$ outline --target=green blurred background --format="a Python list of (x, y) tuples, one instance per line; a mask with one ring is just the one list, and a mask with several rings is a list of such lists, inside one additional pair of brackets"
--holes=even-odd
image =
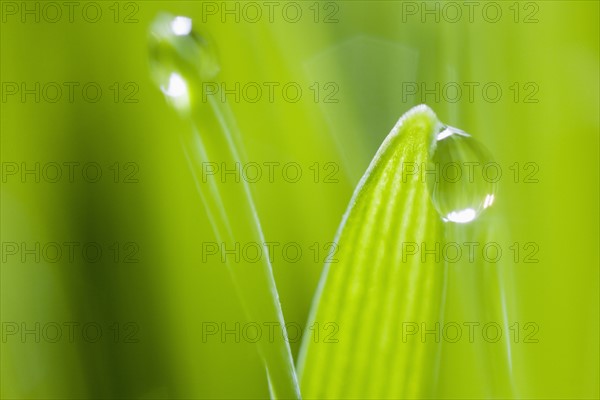
[[(269, 396), (264, 372), (252, 342), (202, 337), (203, 322), (226, 323), (229, 329), (246, 322), (227, 271), (217, 258), (202, 259), (202, 243), (215, 240), (184, 157), (178, 133), (189, 128), (168, 105), (149, 77), (147, 41), (149, 25), (160, 10), (189, 17), (215, 40), (222, 70), (216, 81), (232, 88), (236, 82), (278, 83), (272, 103), (265, 92), (256, 103), (227, 96), (242, 134), (249, 161), (299, 164), (304, 176), (296, 183), (286, 182), (277, 168), (274, 183), (264, 179), (251, 186), (267, 241), (299, 244), (304, 253), (298, 262), (287, 262), (276, 252), (273, 267), (286, 321), (304, 326), (322, 267), (323, 255), (316, 261), (310, 247), (331, 242), (353, 190), (374, 153), (397, 119), (414, 104), (428, 103), (443, 121), (473, 134), (491, 150), (504, 172), (493, 213), (501, 216), (511, 242), (539, 244), (538, 263), (516, 265), (511, 290), (515, 292), (519, 323), (534, 322), (539, 326), (538, 343), (515, 343), (513, 371), (519, 398), (599, 398), (598, 152), (599, 112), (599, 5), (598, 1), (476, 2), (472, 9), (463, 2), (340, 1), (336, 2), (274, 2), (273, 9), (263, 2), (140, 1), (136, 2), (76, 2), (71, 17), (62, 2), (2, 2), (1, 36), (1, 147), (2, 169), (1, 218), (1, 394), (3, 398), (261, 398)], [(458, 356), (442, 374), (441, 397), (475, 397), (458, 377), (462, 360)], [(290, 82), (303, 90), (298, 102), (287, 101), (279, 88)], [(525, 163), (537, 164), (536, 182), (524, 183)], [(324, 182), (325, 164), (336, 165), (335, 182)], [(85, 99), (98, 87), (103, 90), (96, 103)], [(519, 163), (520, 180), (513, 182), (513, 163)], [(62, 177), (53, 183), (56, 162), (61, 166)], [(321, 173), (317, 183), (312, 168), (316, 162)], [(63, 254), (57, 258), (51, 243), (57, 243)], [(69, 99), (68, 82), (74, 82), (74, 97)], [(56, 324), (63, 335), (53, 343)], [(62, 94), (54, 103), (56, 86), (62, 87)], [(457, 102), (452, 87), (464, 91)], [(72, 180), (66, 163), (75, 163)], [(68, 323), (73, 323), (74, 338), (69, 338)], [(290, 343), (295, 357), (299, 340)], [(103, 335), (92, 341), (97, 326)], [(73, 259), (66, 253), (74, 241)], [(258, 8), (263, 16), (253, 23)], [(93, 263), (98, 247), (103, 254)], [(93, 181), (99, 166), (102, 176)]]

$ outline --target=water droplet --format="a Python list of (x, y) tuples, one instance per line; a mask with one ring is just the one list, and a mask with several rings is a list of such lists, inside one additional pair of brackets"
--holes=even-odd
[(202, 82), (213, 78), (219, 73), (219, 66), (214, 44), (207, 35), (198, 33), (194, 28), (192, 19), (182, 16), (178, 16), (162, 13), (157, 16), (151, 26), (149, 39), (150, 65), (153, 80), (177, 110), (185, 111), (189, 109), (194, 98), (201, 95)]
[(498, 180), (498, 165), (493, 162), (490, 152), (480, 143), (469, 134), (458, 129), (448, 126), (442, 126), (433, 141), (430, 151), (430, 158), (425, 173), (425, 177), (433, 204), (443, 220), (447, 222), (462, 223), (468, 223), (477, 219), (482, 212), (493, 204)]

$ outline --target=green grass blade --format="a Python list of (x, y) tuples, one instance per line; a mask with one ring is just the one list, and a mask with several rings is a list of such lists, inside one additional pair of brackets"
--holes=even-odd
[[(326, 265), (307, 327), (320, 334), (305, 335), (298, 364), (302, 393), (305, 398), (411, 398), (431, 395), (441, 346), (434, 341), (404, 343), (402, 329), (424, 322), (431, 326), (440, 321), (443, 308), (445, 267), (430, 256), (424, 262), (415, 256), (403, 261), (403, 247), (408, 243), (437, 243), (443, 239), (443, 223), (430, 201), (426, 183), (419, 179), (402, 179), (402, 168), (405, 163), (426, 164), (432, 139), (441, 125), (431, 109), (423, 105), (410, 110), (399, 120), (381, 146), (355, 191), (336, 238), (339, 249), (335, 262)], [(330, 329), (339, 329), (335, 335), (323, 335), (327, 323)]]
[[(163, 13), (157, 16), (150, 30), (149, 41), (152, 76), (170, 104), (190, 126), (181, 133), (182, 146), (217, 242), (225, 249), (235, 249), (243, 244), (252, 243), (260, 244), (263, 254), (269, 253), (249, 185), (245, 179), (225, 179), (219, 174), (214, 173), (220, 165), (230, 168), (243, 162), (244, 153), (237, 125), (228, 105), (220, 103), (211, 97), (208, 103), (201, 101), (205, 79), (214, 79), (220, 69), (213, 44), (205, 35), (191, 31), (191, 19)], [(286, 338), (285, 323), (269, 257), (259, 257), (256, 262), (247, 261), (244, 257), (221, 257), (222, 265), (228, 268), (248, 322), (260, 327), (275, 323), (274, 335), (260, 336), (256, 342), (257, 350), (263, 361), (271, 398), (298, 399), (300, 394), (290, 346)], [(188, 32), (182, 35), (174, 33), (173, 26), (178, 21), (187, 21), (190, 25)]]

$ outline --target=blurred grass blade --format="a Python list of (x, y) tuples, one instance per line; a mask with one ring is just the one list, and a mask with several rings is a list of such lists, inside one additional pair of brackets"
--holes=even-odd
[(339, 250), (335, 261), (326, 265), (312, 309), (308, 327), (313, 334), (304, 336), (298, 367), (302, 393), (305, 398), (408, 398), (431, 396), (441, 347), (435, 340), (423, 342), (417, 338), (407, 343), (404, 333), (425, 324), (429, 330), (442, 319), (445, 266), (429, 256), (423, 263), (420, 257), (403, 258), (404, 247), (412, 244), (437, 243), (443, 238), (442, 221), (430, 202), (426, 183), (419, 179), (407, 179), (403, 183), (402, 170), (406, 163), (426, 164), (432, 139), (441, 126), (435, 114), (424, 104), (410, 110), (398, 121), (378, 151), (356, 189), (336, 237)]
[[(259, 243), (265, 255), (268, 250), (248, 182), (243, 179), (226, 179), (214, 172), (221, 166), (234, 166), (242, 163), (243, 151), (240, 135), (231, 110), (212, 98), (207, 104), (201, 100), (203, 82), (216, 77), (220, 68), (214, 46), (207, 36), (192, 29), (191, 18), (162, 13), (157, 16), (150, 29), (149, 44), (152, 76), (170, 104), (190, 125), (181, 135), (183, 148), (216, 238), (223, 249), (235, 249), (242, 243)], [(257, 262), (222, 256), (223, 265), (227, 266), (249, 323), (262, 327), (275, 324), (276, 329), (272, 337), (261, 337), (256, 341), (257, 349), (264, 363), (271, 398), (295, 399), (301, 397), (290, 347), (286, 337), (285, 323), (269, 257), (260, 257)]]
[[(436, 382), (436, 393), (439, 397), (450, 398), (523, 398), (513, 379), (513, 343), (524, 342), (515, 331), (515, 327), (526, 325), (534, 329), (537, 324), (526, 321), (520, 322), (522, 317), (518, 312), (514, 287), (514, 266), (512, 256), (505, 260), (498, 256), (489, 258), (475, 256), (467, 262), (453, 263), (447, 274), (444, 316), (448, 324), (461, 325), (462, 331), (457, 341), (445, 339), (441, 357), (439, 378)], [(480, 247), (493, 245), (490, 248), (499, 248), (499, 243), (511, 243), (501, 221), (496, 221), (493, 215), (483, 220), (446, 229), (446, 243), (470, 243)], [(467, 323), (473, 327), (468, 330)]]

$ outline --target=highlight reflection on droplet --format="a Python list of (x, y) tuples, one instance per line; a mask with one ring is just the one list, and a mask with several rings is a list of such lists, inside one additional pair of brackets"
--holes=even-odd
[(469, 134), (458, 129), (448, 126), (442, 126), (435, 136), (425, 177), (433, 204), (443, 221), (463, 224), (472, 222), (478, 218), (484, 210), (488, 208), (494, 203), (497, 179), (486, 174), (486, 166), (493, 161), (489, 151)]
[(175, 107), (181, 109), (189, 109), (189, 91), (186, 83), (180, 75), (176, 73), (172, 73), (167, 86), (161, 86), (160, 88), (163, 93), (170, 98)]
[(176, 16), (173, 20), (171, 24), (171, 28), (174, 34), (178, 36), (181, 36), (190, 34), (192, 29), (192, 20), (189, 18), (180, 16)]

